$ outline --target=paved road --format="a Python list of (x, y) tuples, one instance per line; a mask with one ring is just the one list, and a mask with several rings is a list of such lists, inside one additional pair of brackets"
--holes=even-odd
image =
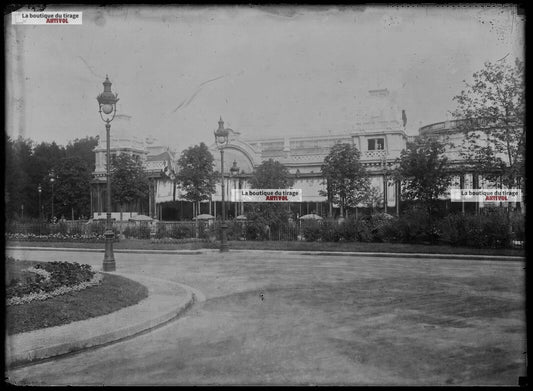
[[(9, 380), (18, 384), (53, 385), (297, 384), (426, 385), (518, 384), (518, 376), (525, 375), (524, 263), (515, 261), (488, 261), (303, 255), (294, 253), (253, 251), (225, 253), (209, 252), (194, 255), (116, 254), (118, 270), (125, 273), (141, 274), (186, 284), (202, 291), (208, 299), (191, 310), (182, 318), (150, 333), (130, 340), (65, 358), (13, 370), (8, 373)], [(79, 252), (27, 251), (15, 253), (16, 257), (37, 260), (66, 260), (100, 266), (103, 254)]]

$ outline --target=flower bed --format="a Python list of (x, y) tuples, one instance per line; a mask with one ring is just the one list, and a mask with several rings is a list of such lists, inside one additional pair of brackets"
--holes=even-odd
[(181, 244), (190, 243), (197, 243), (206, 241), (204, 239), (196, 238), (186, 238), (182, 239), (170, 238), (155, 238), (150, 240), (151, 243), (160, 243), (164, 244), (171, 243)]
[[(42, 235), (38, 235), (30, 233), (26, 234), (20, 233), (6, 233), (5, 236), (6, 240), (15, 241), (36, 241), (67, 242), (84, 242), (88, 243), (105, 242), (105, 237), (106, 236), (94, 233), (90, 235), (72, 234), (58, 233), (54, 234)], [(115, 243), (120, 240), (117, 234), (114, 239)]]
[[(45, 300), (52, 297), (88, 288), (88, 287), (100, 284), (102, 280), (102, 275), (94, 270), (89, 265), (67, 262), (49, 262), (51, 263), (38, 264), (33, 267), (22, 270), (20, 274), (15, 277), (11, 277), (11, 281), (7, 281), (6, 294), (6, 302), (8, 306), (28, 303), (35, 300)], [(11, 257), (7, 262), (14, 261)]]

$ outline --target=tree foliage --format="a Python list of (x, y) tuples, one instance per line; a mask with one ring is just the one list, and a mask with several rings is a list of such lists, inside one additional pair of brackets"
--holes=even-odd
[(430, 213), (440, 196), (445, 194), (451, 182), (451, 175), (446, 171), (448, 164), (448, 158), (444, 155), (445, 149), (445, 145), (434, 138), (426, 137), (418, 137), (412, 142), (408, 142), (406, 148), (401, 153), (395, 175), (402, 183), (402, 197), (408, 200), (417, 201), (427, 208)]
[(457, 108), (454, 113), (454, 117), (462, 120), (462, 128), (465, 134), (465, 141), (462, 154), (468, 164), (492, 180), (501, 179), (504, 185), (511, 187), (521, 185), (525, 174), (525, 140), (526, 136), (525, 117), (525, 102), (524, 63), (517, 58), (513, 65), (503, 61), (493, 63), (487, 62), (482, 70), (474, 73), (472, 83), (465, 82), (466, 88), (458, 95), (453, 98), (457, 103)]
[[(280, 162), (270, 159), (263, 162), (255, 168), (253, 174), (249, 181), (251, 188), (258, 189), (287, 189), (293, 186), (294, 180), (290, 174), (288, 169)], [(282, 225), (287, 223), (290, 216), (290, 212), (286, 204), (277, 202), (271, 203), (252, 203), (246, 207), (246, 214), (250, 222), (254, 222), (258, 226), (269, 227), (270, 232), (276, 232)]]
[(63, 158), (59, 161), (54, 170), (57, 176), (55, 191), (56, 210), (58, 214), (69, 218), (74, 211), (74, 217), (87, 216), (90, 214), (90, 183), (93, 171), (85, 159), (81, 156), (72, 156)]
[[(94, 149), (98, 141), (96, 137), (87, 137), (69, 142), (66, 147), (59, 145), (55, 142), (44, 142), (36, 143), (31, 140), (20, 137), (14, 141), (5, 133), (5, 203), (6, 211), (5, 215), (6, 219), (20, 218), (22, 206), (24, 204), (24, 218), (37, 218), (39, 214), (39, 198), (45, 217), (51, 217), (52, 201), (52, 185), (49, 174), (53, 169), (57, 178), (54, 183), (54, 214), (59, 215), (63, 214), (69, 218), (74, 207), (74, 216), (88, 215), (90, 211), (90, 181), (95, 164)], [(41, 192), (40, 197), (38, 190), (41, 184)]]
[(341, 208), (341, 215), (344, 215), (344, 211), (348, 208), (356, 207), (359, 203), (365, 201), (370, 187), (370, 182), (365, 169), (360, 162), (360, 153), (354, 145), (345, 143), (334, 145), (324, 160), (321, 169), (323, 175), (326, 181), (327, 191), (320, 191), (320, 195), (327, 196), (329, 201), (338, 204)]
[[(65, 148), (59, 145), (54, 142), (50, 143), (42, 142), (34, 146), (32, 157), (32, 163), (33, 167), (36, 171), (38, 173), (38, 177), (43, 179), (47, 177), (49, 172), (56, 167), (59, 161), (65, 157)], [(94, 161), (94, 154), (93, 159)]]
[(257, 189), (285, 189), (289, 188), (294, 184), (294, 180), (291, 176), (287, 168), (281, 163), (270, 158), (269, 160), (265, 161), (260, 165), (255, 168), (252, 176), (249, 181), (251, 187)]
[(81, 139), (76, 139), (72, 142), (73, 141), (69, 142), (65, 148), (65, 156), (70, 157), (75, 156), (81, 158), (88, 166), (91, 171), (94, 171), (95, 167), (95, 156), (94, 149), (98, 144), (98, 137), (86, 137)]
[(177, 178), (184, 193), (184, 198), (193, 202), (198, 202), (210, 199), (210, 197), (215, 191), (215, 185), (218, 179), (218, 175), (214, 170), (214, 158), (206, 145), (203, 142), (198, 145), (190, 147), (183, 151), (178, 161), (178, 173)]
[(366, 204), (367, 207), (371, 207), (373, 212), (375, 208), (382, 208), (384, 205), (384, 194), (378, 187), (372, 186), (368, 189), (367, 195), (365, 200)]
[[(4, 179), (5, 193), (5, 204), (6, 220), (21, 215), (22, 205), (26, 207), (26, 212), (31, 211), (32, 202), (31, 191), (30, 165), (32, 153), (32, 144), (31, 140), (20, 137), (16, 140), (12, 140), (9, 136), (5, 135), (6, 139), (5, 154), (5, 175)], [(37, 184), (34, 190), (36, 196), (37, 188)]]
[(148, 196), (149, 188), (148, 178), (144, 170), (143, 164), (139, 156), (122, 153), (117, 156), (114, 156), (111, 162), (111, 193), (112, 201), (119, 204), (121, 208), (129, 204), (140, 201)]

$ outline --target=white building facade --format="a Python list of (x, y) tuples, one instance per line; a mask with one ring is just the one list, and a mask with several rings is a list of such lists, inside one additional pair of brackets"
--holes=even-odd
[[(369, 91), (369, 108), (352, 130), (341, 133), (318, 136), (308, 136), (259, 139), (247, 139), (240, 134), (246, 134), (246, 129), (239, 133), (229, 128), (229, 143), (224, 149), (225, 200), (231, 201), (232, 189), (248, 188), (247, 178), (251, 176), (253, 169), (265, 161), (272, 159), (283, 164), (294, 178), (293, 188), (302, 190), (302, 199), (301, 212), (295, 212), (295, 215), (313, 213), (326, 216), (329, 212), (326, 197), (319, 194), (326, 189), (321, 170), (321, 165), (333, 146), (338, 143), (346, 143), (356, 146), (361, 153), (361, 162), (369, 174), (372, 184), (382, 197), (381, 205), (387, 212), (397, 213), (399, 205), (398, 184), (388, 177), (387, 173), (394, 167), (395, 161), (405, 147), (409, 138), (406, 132), (405, 114), (397, 105), (390, 101), (389, 91), (385, 89)], [(220, 154), (215, 143), (211, 143), (210, 149), (216, 161), (216, 168), (220, 169)], [(221, 201), (221, 186), (218, 184), (216, 192), (212, 197), (213, 202)], [(233, 207), (238, 215), (242, 213), (242, 205)], [(218, 212), (210, 207), (212, 213)], [(364, 208), (371, 205), (359, 205)]]
[[(463, 141), (463, 133), (459, 131), (457, 121), (444, 121), (407, 132), (407, 121), (406, 114), (386, 89), (369, 90), (366, 102), (352, 128), (343, 132), (309, 136), (290, 136), (260, 139), (246, 138), (246, 129), (233, 130), (227, 128), (230, 140), (224, 150), (224, 167), (225, 199), (227, 203), (227, 217), (232, 218), (244, 213), (244, 206), (232, 199), (232, 190), (250, 188), (248, 181), (257, 166), (270, 159), (280, 162), (288, 169), (294, 180), (293, 188), (302, 190), (302, 202), (290, 207), (295, 216), (311, 213), (328, 216), (332, 211), (321, 191), (325, 191), (325, 182), (321, 172), (321, 165), (333, 146), (338, 143), (347, 143), (355, 146), (361, 153), (360, 161), (367, 171), (376, 194), (375, 205), (359, 205), (359, 207), (374, 207), (391, 214), (400, 214), (400, 185), (392, 179), (390, 174), (407, 143), (418, 135), (431, 135), (443, 140), (450, 141), (457, 146)], [(221, 213), (222, 187), (219, 182), (210, 200), (202, 203), (199, 208), (192, 208), (189, 202), (185, 201), (175, 178), (177, 171), (177, 156), (166, 146), (149, 137), (142, 140), (127, 136), (131, 133), (130, 117), (123, 116), (120, 121), (114, 121), (111, 134), (111, 154), (127, 153), (138, 156), (143, 162), (150, 181), (150, 196), (139, 204), (131, 206), (132, 211), (160, 219), (191, 219), (195, 214), (208, 213), (218, 217)], [(96, 164), (91, 192), (91, 207), (94, 215), (105, 215), (105, 187), (106, 175), (105, 168), (106, 154), (105, 135), (102, 134), (94, 151)], [(451, 187), (460, 188), (472, 188), (484, 185), (483, 177), (457, 172)], [(449, 147), (446, 153), (453, 165), (460, 166), (461, 158), (456, 147)], [(215, 169), (220, 170), (220, 152), (214, 142), (209, 147), (215, 159)], [(170, 203), (180, 211), (165, 218), (164, 207)], [(222, 117), (217, 125), (225, 127)], [(338, 209), (333, 208), (333, 215), (338, 214)]]

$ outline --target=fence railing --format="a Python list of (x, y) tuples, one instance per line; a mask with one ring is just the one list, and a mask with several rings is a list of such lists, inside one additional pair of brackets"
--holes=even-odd
[[(137, 222), (113, 221), (112, 225), (115, 233), (119, 238), (148, 239), (162, 239), (166, 238), (175, 239), (185, 239), (196, 238), (208, 240), (220, 240), (221, 232), (220, 221), (181, 221)], [(56, 223), (40, 222), (12, 223), (6, 226), (6, 234), (13, 234), (43, 236), (59, 234), (75, 236), (86, 236), (103, 235), (106, 229), (106, 220), (89, 222), (80, 220), (81, 221), (68, 221)], [(295, 223), (284, 224), (277, 226), (262, 225), (258, 223), (235, 220), (230, 220), (225, 222), (228, 226), (227, 233), (228, 240), (297, 240), (300, 234), (301, 224)]]
[(14, 223), (9, 224), (6, 228), (6, 233), (28, 234), (39, 235), (66, 234), (73, 235), (90, 235), (92, 234), (103, 235), (106, 227), (105, 221), (97, 221), (89, 223), (87, 221), (79, 220), (77, 221), (70, 221), (60, 222), (55, 224), (44, 222)]
[[(294, 241), (298, 240), (331, 242), (343, 240), (347, 241), (421, 243), (441, 243), (462, 246), (499, 248), (507, 246), (522, 247), (525, 240), (525, 223), (524, 216), (520, 211), (508, 214), (503, 211), (496, 210), (478, 215), (466, 215), (455, 213), (429, 222), (425, 213), (412, 211), (397, 218), (384, 214), (365, 215), (358, 218), (346, 219), (343, 224), (340, 220), (302, 220), (268, 225), (259, 221), (227, 220), (227, 240), (278, 241)], [(188, 239), (214, 241), (221, 239), (221, 221), (204, 221), (146, 222), (112, 222), (117, 239), (151, 239), (172, 240)], [(6, 224), (6, 240), (52, 241), (57, 240), (102, 241), (107, 222), (66, 221), (53, 224), (40, 222), (10, 223)]]

